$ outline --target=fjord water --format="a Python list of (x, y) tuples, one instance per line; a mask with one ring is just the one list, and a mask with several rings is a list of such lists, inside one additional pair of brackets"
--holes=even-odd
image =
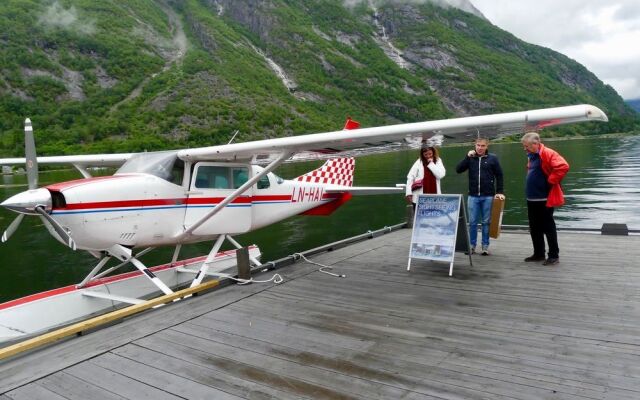
[[(560, 227), (599, 228), (605, 223), (625, 223), (631, 229), (640, 229), (640, 136), (633, 137), (548, 141), (547, 145), (563, 154), (572, 167), (563, 184), (568, 204), (556, 210), (556, 221)], [(271, 260), (341, 239), (401, 222), (405, 217), (404, 194), (355, 197), (329, 217), (295, 217), (237, 238), (243, 244), (257, 243), (263, 251), (263, 261)], [(96, 263), (96, 259), (84, 252), (73, 252), (52, 238), (37, 217), (27, 217), (8, 243), (0, 244), (0, 302), (41, 291), (79, 282)], [(492, 144), (489, 149), (499, 156), (505, 175), (506, 206), (503, 223), (511, 225), (527, 224), (524, 184), (526, 157), (520, 143)], [(417, 157), (417, 151), (373, 155), (359, 158), (356, 163), (355, 184), (362, 186), (393, 186), (404, 181), (408, 170)], [(444, 193), (467, 193), (467, 176), (455, 174), (455, 165), (471, 147), (444, 147), (440, 152), (448, 172), (442, 183)], [(0, 197), (3, 200), (27, 188), (25, 175), (1, 176)], [(41, 173), (40, 186), (80, 177), (72, 170)], [(316, 167), (319, 162), (283, 166), (275, 172), (285, 178), (295, 177)], [(149, 266), (167, 262), (171, 257), (172, 249), (157, 249), (141, 259)], [(210, 249), (210, 242), (185, 247), (181, 254), (182, 258), (204, 254)], [(0, 212), (0, 230), (4, 230), (16, 216), (3, 208)]]

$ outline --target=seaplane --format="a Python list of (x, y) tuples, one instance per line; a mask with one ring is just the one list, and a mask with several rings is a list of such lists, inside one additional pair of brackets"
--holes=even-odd
[[(155, 294), (170, 294), (178, 287), (200, 285), (205, 277), (217, 274), (234, 263), (233, 252), (220, 252), (223, 242), (228, 241), (236, 248), (243, 247), (233, 237), (297, 215), (329, 215), (353, 196), (389, 193), (404, 193), (404, 187), (361, 187), (353, 185), (355, 156), (368, 151), (385, 151), (415, 148), (427, 141), (432, 143), (473, 141), (478, 135), (494, 138), (565, 124), (587, 121), (608, 121), (605, 113), (593, 105), (574, 105), (562, 107), (364, 128), (349, 118), (342, 130), (296, 136), (167, 151), (117, 154), (74, 155), (37, 157), (31, 120), (25, 120), (25, 158), (0, 158), (0, 165), (25, 165), (29, 189), (2, 201), (1, 206), (19, 214), (2, 234), (2, 242), (8, 242), (26, 215), (38, 217), (53, 237), (72, 250), (85, 250), (97, 259), (97, 264), (80, 283), (0, 304), (0, 344), (36, 334), (110, 309), (138, 303)], [(84, 178), (38, 187), (38, 165), (72, 165)], [(280, 178), (273, 172), (280, 164), (306, 160), (327, 160), (321, 167), (290, 180)], [(165, 266), (148, 267), (139, 259), (143, 254), (158, 246), (175, 246), (172, 259)], [(181, 245), (211, 240), (212, 246), (208, 255), (195, 259), (178, 261)], [(91, 176), (89, 167), (107, 167), (118, 168), (112, 176)], [(249, 258), (254, 265), (260, 266), (258, 247), (250, 246)], [(126, 263), (135, 267), (132, 272), (109, 276)], [(107, 269), (107, 264), (112, 258), (120, 264)]]

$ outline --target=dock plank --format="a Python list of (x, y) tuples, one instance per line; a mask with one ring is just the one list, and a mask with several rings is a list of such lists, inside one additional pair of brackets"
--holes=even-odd
[(41, 379), (38, 383), (49, 390), (67, 399), (74, 400), (83, 400), (87, 399), (96, 400), (125, 400), (125, 398), (105, 389), (91, 384), (65, 372), (62, 371)]
[(289, 362), (277, 357), (267, 356), (248, 349), (230, 346), (211, 340), (191, 336), (188, 340), (184, 340), (184, 335), (167, 330), (156, 335), (138, 340), (136, 344), (158, 352), (166, 353), (200, 365), (230, 371), (239, 376), (257, 382), (269, 383), (301, 395), (313, 398), (332, 399), (359, 399), (416, 398), (407, 390), (374, 383), (353, 377), (316, 368), (312, 365)]
[(153, 382), (154, 386), (176, 395), (191, 399), (201, 398), (230, 399), (246, 398), (277, 399), (286, 400), (300, 398), (296, 396), (288, 396), (286, 392), (276, 390), (268, 386), (255, 384), (238, 378), (221, 370), (216, 370), (191, 363), (134, 345), (128, 345), (112, 353), (108, 353), (92, 361), (105, 368), (114, 370), (127, 371), (128, 376), (140, 381)]
[[(415, 335), (407, 341), (416, 347), (411, 355), (401, 356), (408, 343), (397, 340), (392, 341), (388, 339), (384, 341), (364, 340), (359, 345), (357, 340), (348, 341), (335, 332), (323, 332), (322, 336), (316, 335), (312, 337), (313, 328), (301, 321), (295, 324), (291, 324), (286, 321), (252, 318), (253, 323), (250, 330), (246, 326), (243, 314), (237, 314), (238, 325), (234, 325), (233, 321), (222, 322), (216, 327), (207, 327), (223, 333), (235, 334), (263, 340), (275, 336), (288, 346), (296, 344), (296, 336), (301, 337), (299, 347), (318, 351), (333, 357), (346, 356), (361, 357), (363, 353), (378, 355), (396, 360), (406, 360), (410, 362), (423, 363), (433, 359), (438, 360), (456, 358), (472, 359), (482, 362), (481, 369), (485, 369), (487, 362), (481, 361), (487, 359), (497, 359), (496, 364), (511, 370), (523, 365), (526, 373), (532, 374), (536, 365), (535, 360), (527, 359), (512, 353), (498, 354), (480, 350), (473, 347), (461, 354), (462, 347), (448, 345), (445, 338), (423, 335), (420, 342), (415, 341), (420, 339), (420, 335)], [(604, 373), (599, 375), (592, 371), (588, 380), (581, 379), (581, 374), (586, 372), (580, 365), (569, 368), (559, 365), (551, 364), (545, 359), (541, 368), (538, 364), (538, 374), (549, 377), (561, 376), (565, 379), (578, 381), (577, 385), (611, 381), (615, 380), (608, 370)], [(630, 377), (620, 381), (628, 381), (628, 388), (640, 387), (640, 380), (636, 377)], [(189, 329), (192, 324), (200, 324), (199, 320), (173, 328), (179, 330)], [(269, 332), (276, 332), (276, 334), (269, 336)], [(404, 333), (398, 330), (397, 334)], [(454, 355), (448, 355), (451, 351)], [(352, 345), (355, 341), (356, 346)]]
[(16, 389), (6, 394), (9, 399), (14, 400), (32, 400), (39, 399), (64, 400), (68, 399), (59, 395), (43, 387), (37, 383), (33, 383)]
[[(489, 394), (493, 399), (502, 396), (509, 396), (518, 385), (513, 385), (517, 380), (522, 384), (528, 384), (527, 380), (520, 378), (509, 379), (503, 372), (493, 373), (484, 370), (478, 371), (468, 368), (461, 368), (451, 363), (445, 364), (446, 352), (417, 358), (413, 361), (401, 357), (397, 357), (397, 353), (380, 351), (374, 347), (367, 351), (366, 355), (330, 345), (314, 343), (312, 335), (296, 335), (296, 331), (289, 335), (283, 330), (272, 336), (259, 331), (253, 333), (260, 340), (249, 338), (246, 332), (244, 340), (239, 338), (240, 334), (229, 334), (219, 331), (209, 332), (214, 329), (191, 324), (184, 324), (176, 328), (182, 333), (211, 338), (222, 343), (250, 348), (263, 354), (269, 354), (295, 362), (300, 362), (389, 385), (398, 385), (420, 393), (436, 396), (449, 396), (466, 386), (465, 398), (486, 398)], [(550, 394), (554, 387), (554, 383), (548, 380), (544, 389), (531, 393), (529, 399), (538, 399)], [(462, 370), (469, 378), (462, 383), (456, 374)], [(575, 391), (589, 391), (576, 384)], [(592, 385), (596, 394), (603, 390), (599, 387)], [(568, 396), (572, 393), (563, 393), (566, 398), (580, 398)], [(469, 385), (469, 380), (474, 380), (475, 384)], [(556, 391), (560, 390), (560, 385), (556, 385)], [(503, 381), (508, 381), (509, 385), (504, 385)]]
[(109, 391), (126, 399), (137, 400), (173, 400), (181, 398), (156, 388), (150, 384), (141, 382), (127, 376), (128, 371), (122, 371), (118, 372), (104, 368), (90, 361), (64, 369), (67, 373), (90, 384)]
[(559, 233), (561, 264), (551, 267), (522, 261), (531, 254), (530, 236), (522, 232), (504, 233), (492, 243), (490, 257), (473, 256), (473, 267), (464, 255), (457, 253), (453, 277), (448, 277), (448, 264), (416, 260), (406, 272), (410, 230), (402, 230), (313, 256), (312, 261), (330, 265), (346, 279), (320, 273), (317, 266), (302, 261), (279, 271), (286, 281), (279, 285), (251, 285), (230, 287), (134, 317), (114, 326), (0, 364), (0, 400), (54, 398), (79, 398), (83, 394), (93, 398), (141, 398), (144, 392), (155, 398), (389, 399), (509, 399), (630, 400), (640, 398), (640, 266), (640, 236), (618, 237), (566, 232)]
[[(271, 318), (264, 310), (256, 310), (255, 315), (245, 314), (237, 312), (231, 320), (219, 320), (217, 326), (209, 327), (205, 320), (203, 327), (216, 330), (216, 334), (210, 334), (218, 340), (221, 336), (221, 332), (230, 332), (235, 335), (254, 336), (270, 342), (288, 346), (296, 345), (295, 338), (286, 334), (288, 332), (303, 339), (298, 348), (318, 349), (331, 357), (347, 356), (352, 353), (354, 357), (361, 357), (365, 350), (360, 346), (354, 348), (344, 347), (339, 338), (332, 341), (341, 345), (332, 350), (331, 344), (325, 342), (313, 345), (312, 329), (307, 329), (308, 324), (299, 316), (293, 316), (295, 324)], [(378, 340), (375, 346), (371, 345), (366, 349), (367, 361), (371, 355), (391, 358), (380, 365), (392, 365), (397, 361), (405, 361), (409, 363), (424, 364), (421, 368), (433, 368), (435, 364), (446, 358), (449, 353), (476, 359), (480, 361), (493, 354), (487, 350), (448, 344), (446, 335), (442, 337), (420, 335), (417, 331), (384, 328), (390, 333), (409, 336), (406, 341), (394, 340)], [(582, 368), (581, 362), (577, 362), (569, 368), (565, 366), (555, 366), (556, 371), (546, 362), (538, 366), (539, 381), (554, 380), (558, 374), (575, 387), (595, 386), (590, 383), (595, 377), (581, 381), (579, 376), (564, 377), (563, 374), (577, 371), (586, 372)], [(514, 354), (507, 351), (502, 354), (501, 365), (510, 360), (512, 364), (526, 360), (521, 354)], [(203, 319), (201, 318), (174, 328), (183, 331), (193, 325), (202, 325)], [(402, 350), (414, 345), (414, 354), (402, 357)], [(629, 383), (629, 387), (637, 387), (640, 382), (637, 378), (632, 378), (633, 382)], [(405, 368), (398, 367), (398, 371), (421, 369), (414, 366)], [(611, 378), (608, 372), (600, 377), (603, 381)], [(250, 330), (245, 320), (250, 318), (252, 322)], [(502, 342), (490, 339), (501, 347), (505, 347)], [(479, 370), (482, 375), (487, 366), (483, 365)], [(536, 358), (546, 361), (549, 355)], [(344, 332), (354, 331), (345, 326)], [(526, 374), (533, 375), (531, 367)], [(594, 391), (602, 391), (600, 387), (595, 387)], [(380, 337), (383, 335), (372, 335), (372, 337)], [(352, 315), (346, 319), (352, 320)], [(515, 367), (511, 364), (509, 370)], [(505, 373), (504, 369), (498, 373)], [(270, 335), (269, 331), (276, 333)], [(470, 352), (476, 357), (471, 357)]]

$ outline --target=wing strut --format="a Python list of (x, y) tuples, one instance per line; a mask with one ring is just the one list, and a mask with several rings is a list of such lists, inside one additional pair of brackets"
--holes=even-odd
[(79, 164), (73, 163), (72, 165), (80, 172), (83, 177), (87, 179), (92, 177), (92, 176), (85, 167)]
[(283, 153), (275, 160), (268, 165), (259, 173), (254, 176), (233, 192), (218, 204), (208, 213), (176, 237), (175, 240), (180, 241), (185, 239), (192, 234), (194, 230), (195, 230), (211, 218), (257, 182), (261, 178), (265, 175), (270, 172), (292, 155), (291, 151), (286, 153)]

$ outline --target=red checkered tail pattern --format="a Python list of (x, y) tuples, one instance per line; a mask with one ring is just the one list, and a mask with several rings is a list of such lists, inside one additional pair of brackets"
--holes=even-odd
[(353, 186), (353, 177), (355, 166), (355, 159), (351, 157), (352, 158), (336, 158), (327, 160), (320, 168), (311, 171), (294, 179), (295, 180), (305, 182), (325, 184), (331, 184), (345, 186)]

